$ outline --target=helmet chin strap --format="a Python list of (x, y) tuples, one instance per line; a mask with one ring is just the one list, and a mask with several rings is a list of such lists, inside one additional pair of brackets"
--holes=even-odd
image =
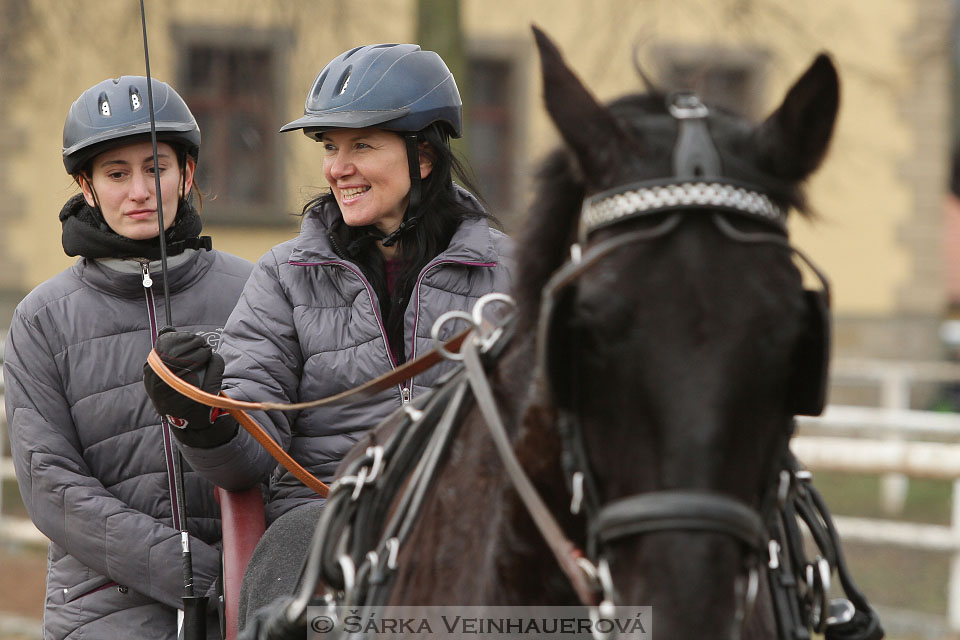
[(421, 202), (422, 180), (420, 173), (420, 165), (417, 133), (405, 133), (404, 137), (411, 183), (409, 195), (409, 202), (405, 218), (397, 229), (379, 240), (383, 247), (389, 247), (395, 244), (403, 233), (415, 227), (419, 221), (418, 210)]
[(80, 175), (89, 188), (94, 202), (93, 206), (91, 207), (98, 222), (101, 232), (110, 229), (109, 225), (106, 222), (105, 217), (103, 214), (98, 195), (94, 187), (92, 180), (85, 174), (81, 173)]

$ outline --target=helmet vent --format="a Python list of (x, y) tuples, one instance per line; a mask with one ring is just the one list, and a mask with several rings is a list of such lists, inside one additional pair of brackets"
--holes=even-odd
[(313, 89), (311, 94), (308, 98), (308, 103), (319, 100), (324, 83), (329, 73), (328, 69), (324, 69), (313, 85)]
[(111, 108), (106, 93), (102, 92), (98, 98), (98, 109), (100, 114), (105, 117), (110, 117), (112, 113), (111, 112)]
[(336, 95), (342, 95), (346, 91), (351, 77), (351, 73), (352, 67), (348, 67), (343, 74), (340, 79), (337, 88)]
[(139, 90), (135, 87), (131, 87), (129, 93), (130, 105), (132, 111), (137, 111), (143, 106), (143, 102)]
[(354, 54), (358, 51), (364, 48), (364, 46), (359, 46), (349, 51), (345, 54), (343, 55), (342, 59), (345, 60), (352, 56)]

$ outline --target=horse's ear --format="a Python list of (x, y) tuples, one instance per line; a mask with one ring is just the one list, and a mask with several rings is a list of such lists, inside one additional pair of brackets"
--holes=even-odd
[(575, 153), (588, 183), (595, 183), (595, 178), (605, 173), (604, 157), (610, 158), (610, 147), (619, 146), (625, 137), (610, 111), (598, 103), (566, 64), (560, 51), (550, 38), (536, 26), (532, 26), (541, 61), (545, 105), (552, 120), (567, 144)]
[(833, 63), (827, 55), (821, 53), (787, 93), (782, 104), (757, 128), (756, 135), (761, 161), (765, 169), (778, 177), (791, 180), (800, 180), (805, 178), (819, 166), (827, 150), (833, 131), (839, 105), (839, 78)]

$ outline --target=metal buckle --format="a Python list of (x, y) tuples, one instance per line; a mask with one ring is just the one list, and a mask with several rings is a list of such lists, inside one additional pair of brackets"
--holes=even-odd
[(384, 465), (384, 451), (382, 446), (375, 446), (366, 448), (365, 455), (373, 458), (371, 465), (361, 467), (357, 475), (350, 475), (339, 478), (330, 489), (331, 494), (342, 487), (353, 486), (354, 488), (351, 497), (351, 501), (356, 501), (359, 497), (364, 486), (372, 483), (378, 476), (381, 472)]
[(770, 569), (775, 570), (780, 569), (780, 544), (775, 540), (770, 540), (768, 543), (769, 560), (768, 565)]
[(397, 566), (397, 561), (399, 550), (399, 539), (396, 537), (391, 537), (386, 541), (385, 546), (387, 553), (387, 567), (391, 570), (396, 570)]
[(791, 485), (792, 475), (788, 470), (782, 470), (779, 475), (779, 484), (777, 492), (777, 500), (778, 504), (781, 509), (785, 506), (789, 495)]
[(366, 483), (372, 483), (377, 478), (383, 467), (384, 457), (384, 451), (383, 447), (378, 445), (379, 446), (368, 447), (364, 453), (368, 456), (372, 456), (373, 458), (369, 473), (366, 478)]
[[(608, 562), (605, 558), (601, 558), (595, 567), (586, 559), (582, 558), (577, 560), (581, 567), (585, 566), (580, 560), (584, 560), (593, 570), (593, 575), (600, 587), (602, 595), (602, 600), (597, 606), (589, 608), (589, 617), (591, 621), (591, 630), (594, 640), (606, 640), (614, 635), (613, 627), (607, 632), (600, 631), (597, 623), (602, 619), (611, 619), (616, 613), (614, 588)], [(591, 575), (589, 570), (586, 575)]]
[(344, 592), (348, 601), (349, 597), (356, 584), (356, 569), (353, 561), (348, 555), (344, 554), (338, 557), (338, 563), (341, 569), (343, 575), (344, 585)]
[(402, 409), (406, 414), (411, 421), (411, 422), (416, 423), (420, 421), (424, 415), (423, 411), (414, 407), (410, 403), (406, 403), (402, 405)]
[(835, 598), (830, 601), (829, 610), (829, 614), (826, 620), (827, 627), (848, 623), (853, 619), (856, 611), (855, 607), (847, 598)]
[(687, 91), (679, 91), (672, 94), (668, 100), (667, 107), (670, 114), (677, 119), (697, 119), (706, 118), (709, 114), (709, 110), (695, 93)]
[(573, 472), (571, 479), (571, 491), (572, 495), (570, 507), (571, 514), (578, 515), (581, 509), (584, 493), (584, 475), (582, 471)]
[(810, 626), (817, 633), (822, 634), (826, 628), (830, 608), (829, 595), (831, 584), (831, 567), (825, 558), (818, 556), (815, 563), (806, 564), (806, 581), (812, 600), (810, 614)]

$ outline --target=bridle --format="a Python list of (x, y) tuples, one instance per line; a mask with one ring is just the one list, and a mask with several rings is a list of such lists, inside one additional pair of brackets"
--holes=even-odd
[[(755, 186), (723, 178), (719, 158), (706, 126), (707, 109), (694, 94), (682, 93), (670, 97), (667, 108), (679, 125), (671, 178), (630, 183), (585, 199), (580, 216), (578, 242), (571, 246), (570, 258), (553, 274), (543, 289), (536, 338), (537, 375), (542, 392), (558, 414), (564, 472), (571, 495), (571, 511), (587, 518), (587, 549), (579, 563), (600, 590), (602, 601), (590, 610), (600, 613), (616, 604), (616, 593), (605, 552), (611, 544), (623, 539), (667, 530), (720, 534), (737, 540), (745, 547), (745, 574), (737, 577), (736, 633), (740, 633), (752, 610), (759, 589), (759, 567), (766, 563), (781, 638), (809, 638), (808, 627), (821, 633), (846, 624), (849, 638), (879, 637), (879, 622), (847, 571), (839, 541), (823, 501), (809, 483), (809, 474), (799, 468), (788, 447), (790, 433), (785, 435), (761, 510), (719, 493), (690, 490), (663, 490), (633, 495), (602, 504), (593, 470), (587, 455), (579, 416), (562, 402), (550, 376), (551, 334), (560, 298), (580, 277), (620, 248), (664, 237), (679, 227), (686, 217), (706, 214), (724, 236), (734, 242), (780, 245), (804, 262), (820, 282), (821, 291), (806, 291), (808, 304), (815, 299), (813, 315), (821, 315), (829, 305), (829, 284), (824, 274), (787, 240), (786, 211)], [(655, 216), (662, 219), (650, 227), (591, 240), (597, 230)], [(797, 519), (803, 519), (825, 557), (806, 563)], [(819, 413), (823, 406), (826, 358), (812, 398), (802, 401), (800, 412)], [(829, 577), (836, 567), (850, 600), (828, 601)], [(726, 218), (742, 218), (767, 227), (767, 232), (742, 232)], [(805, 571), (803, 577), (791, 574), (799, 567)], [(554, 535), (542, 528), (545, 538)]]
[[(791, 248), (786, 238), (786, 212), (758, 188), (721, 177), (719, 158), (706, 128), (707, 109), (694, 94), (674, 94), (667, 105), (679, 128), (674, 157), (675, 178), (630, 183), (596, 195), (584, 201), (580, 218), (578, 243), (573, 245), (570, 258), (553, 274), (543, 291), (537, 329), (537, 370), (548, 401), (557, 408), (564, 453), (564, 470), (572, 496), (572, 512), (583, 512), (588, 521), (587, 555), (592, 559), (601, 558), (601, 548), (625, 537), (670, 530), (713, 532), (733, 537), (745, 545), (753, 556), (762, 552), (765, 545), (764, 517), (755, 509), (734, 498), (711, 492), (686, 490), (656, 491), (625, 497), (603, 505), (586, 452), (579, 417), (562, 402), (550, 376), (551, 332), (559, 299), (566, 290), (604, 258), (623, 247), (664, 237), (679, 227), (686, 217), (707, 213), (720, 231), (733, 240), (742, 240), (723, 215), (745, 218), (768, 227), (772, 232), (753, 236)], [(633, 221), (669, 214), (653, 227), (610, 236), (594, 243), (591, 238), (596, 231)], [(755, 595), (755, 576), (751, 576), (747, 609)]]

